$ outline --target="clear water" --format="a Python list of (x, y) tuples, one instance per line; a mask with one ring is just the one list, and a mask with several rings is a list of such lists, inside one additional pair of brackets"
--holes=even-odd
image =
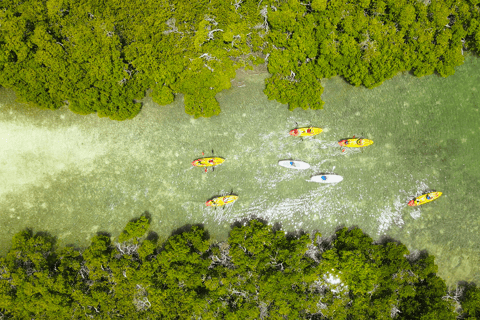
[[(480, 224), (480, 175), (478, 137), (480, 129), (480, 60), (469, 57), (453, 76), (445, 79), (437, 76), (417, 78), (407, 74), (400, 75), (372, 90), (348, 85), (340, 78), (324, 80), (325, 110), (289, 112), (285, 106), (270, 100), (262, 93), (266, 70), (251, 72), (239, 71), (231, 89), (218, 95), (222, 110), (220, 116), (208, 119), (194, 119), (184, 113), (181, 96), (170, 106), (157, 106), (147, 97), (141, 114), (131, 121), (117, 122), (92, 116), (80, 116), (63, 109), (54, 112), (29, 108), (16, 101), (12, 91), (0, 90), (0, 218), (0, 255), (5, 253), (15, 232), (30, 227), (37, 231), (47, 231), (58, 237), (60, 245), (72, 243), (84, 247), (96, 231), (107, 231), (116, 237), (128, 221), (146, 211), (152, 215), (152, 229), (164, 239), (175, 229), (186, 224), (203, 223), (212, 237), (221, 240), (227, 236), (232, 221), (254, 215), (282, 224), (285, 229), (317, 230), (329, 235), (339, 226), (358, 226), (375, 238), (387, 234), (400, 240), (411, 249), (426, 249), (436, 257), (440, 275), (450, 284), (460, 280), (480, 282), (479, 228)], [(213, 172), (191, 167), (191, 161), (205, 154), (210, 156), (212, 150), (227, 160)], [(416, 209), (405, 205), (413, 196), (432, 188), (445, 194), (436, 201)], [(337, 141), (354, 135), (373, 139), (375, 143), (362, 150), (342, 150)], [(241, 198), (224, 210), (207, 208), (204, 202), (214, 196), (233, 192)], [(297, 125), (321, 126), (325, 130), (315, 139), (308, 138), (303, 141), (287, 133)], [(335, 172), (345, 179), (336, 185), (324, 185), (305, 181), (319, 172)], [(276, 165), (282, 159), (304, 160), (313, 167), (304, 171), (290, 170)]]

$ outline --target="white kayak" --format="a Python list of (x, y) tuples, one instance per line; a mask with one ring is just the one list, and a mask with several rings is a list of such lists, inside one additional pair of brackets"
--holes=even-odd
[(302, 161), (294, 160), (280, 160), (278, 163), (280, 166), (288, 168), (297, 169), (306, 169), (310, 168), (310, 165), (307, 163)]
[(343, 177), (339, 175), (333, 174), (321, 174), (310, 177), (310, 180), (306, 180), (310, 182), (327, 183), (337, 183), (343, 180)]

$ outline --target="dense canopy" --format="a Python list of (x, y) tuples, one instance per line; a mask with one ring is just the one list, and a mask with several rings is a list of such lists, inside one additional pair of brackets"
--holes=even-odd
[(375, 242), (358, 228), (340, 229), (331, 237), (323, 237), (317, 233), (311, 235), (302, 232), (288, 233), (257, 220), (233, 224), (227, 241), (219, 243), (208, 238), (208, 232), (200, 226), (187, 226), (174, 232), (162, 243), (158, 243), (158, 236), (149, 229), (150, 217), (143, 216), (128, 223), (124, 231), (115, 239), (102, 232), (93, 237), (88, 248), (58, 247), (51, 235), (39, 232), (35, 234), (30, 230), (20, 232), (14, 236), (11, 249), (5, 257), (0, 257), (0, 319), (87, 319), (91, 318), (106, 319), (122, 318), (135, 319), (372, 319), (454, 319), (458, 316), (464, 319), (480, 319), (480, 289), (473, 284), (460, 284), (449, 292), (443, 280), (436, 275), (437, 267), (434, 263), (434, 257), (424, 252), (410, 253), (405, 246), (391, 239), (385, 239)]
[(290, 0), (211, 0), (207, 1), (167, 0), (98, 1), (94, 0), (3, 0), (0, 4), (0, 85), (13, 88), (21, 98), (43, 108), (56, 109), (63, 105), (80, 114), (96, 113), (101, 117), (121, 120), (133, 118), (142, 109), (139, 101), (150, 88), (153, 100), (160, 104), (169, 104), (177, 94), (184, 94), (185, 112), (196, 117), (208, 117), (220, 113), (220, 107), (214, 96), (219, 92), (230, 87), (236, 69), (266, 62), (272, 77), (267, 78), (265, 92), (269, 98), (288, 104), (289, 108), (318, 109), (323, 107), (321, 79), (340, 75), (353, 85), (372, 88), (402, 71), (411, 71), (416, 77), (436, 73), (444, 77), (454, 73), (454, 68), (463, 63), (465, 49), (478, 54), (480, 47), (480, 9), (478, 0), (314, 0), (310, 1)]

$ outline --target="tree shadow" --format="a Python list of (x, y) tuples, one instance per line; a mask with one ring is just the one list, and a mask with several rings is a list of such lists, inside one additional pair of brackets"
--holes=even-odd
[(302, 229), (298, 229), (298, 230), (291, 231), (287, 231), (285, 235), (285, 238), (290, 241), (299, 239), (303, 236), (309, 233)]
[[(309, 233), (302, 229), (295, 230), (291, 231), (286, 231), (282, 229), (282, 224), (278, 221), (272, 224), (271, 226), (273, 234), (279, 231), (285, 231), (285, 237), (289, 240), (293, 240), (301, 238), (304, 235)], [(261, 218), (255, 215), (251, 215), (251, 216), (234, 221), (230, 226), (232, 231), (235, 228), (240, 228), (248, 225), (254, 220), (259, 222), (265, 225), (269, 225), (268, 220), (263, 218)]]
[(405, 256), (405, 257), (409, 262), (413, 264), (425, 259), (430, 255), (426, 249), (423, 250), (415, 250), (408, 255)]
[(113, 237), (110, 235), (112, 234), (106, 231), (99, 231), (95, 233), (97, 234), (95, 235), (100, 236), (105, 236), (109, 238)]
[(158, 242), (159, 236), (156, 232), (152, 231), (149, 231), (148, 236), (147, 234), (146, 240), (152, 241), (151, 242), (156, 244)]
[(58, 261), (57, 243), (58, 239), (57, 236), (54, 236), (50, 233), (46, 231), (38, 231), (33, 235), (32, 229), (28, 228), (26, 230), (34, 240), (41, 238), (45, 243), (49, 243), (51, 246), (49, 250), (47, 251), (42, 250), (42, 254), (47, 262), (48, 269), (53, 272), (55, 268)]
[[(334, 235), (336, 235), (336, 233), (340, 231), (345, 228), (346, 228), (345, 224), (340, 224), (336, 226), (334, 230)], [(350, 231), (354, 229), (359, 228), (359, 227), (355, 225), (348, 228), (348, 231)]]
[[(260, 218), (254, 214), (250, 216), (240, 219), (237, 220), (230, 224), (231, 229), (232, 229), (245, 226), (249, 224), (250, 224), (251, 221), (255, 220), (267, 225), (268, 224), (268, 220), (263, 218)], [(281, 229), (281, 224), (280, 227)]]
[(52, 245), (52, 251), (56, 247), (58, 239), (57, 236), (53, 236), (53, 235), (46, 231), (39, 231), (34, 234), (36, 235), (33, 235), (33, 233), (32, 229), (27, 229), (30, 234), (35, 238), (43, 238), (44, 240)]
[(403, 245), (400, 240), (395, 239), (390, 236), (386, 235), (381, 235), (379, 239), (373, 242), (375, 244), (381, 245), (383, 246), (388, 244), (389, 243), (395, 243), (399, 245)]
[(280, 222), (275, 222), (272, 227), (272, 232), (274, 232), (274, 233), (278, 231), (281, 231), (282, 230), (282, 226)]

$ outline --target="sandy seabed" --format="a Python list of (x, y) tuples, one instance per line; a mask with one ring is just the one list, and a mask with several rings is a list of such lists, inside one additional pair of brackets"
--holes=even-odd
[[(185, 114), (181, 95), (169, 106), (157, 106), (146, 96), (141, 113), (132, 120), (118, 122), (92, 115), (84, 116), (74, 114), (65, 108), (55, 111), (34, 109), (17, 102), (12, 91), (0, 88), (0, 225), (1, 254), (5, 254), (15, 233), (26, 228), (48, 232), (57, 237), (59, 245), (73, 244), (85, 247), (96, 232), (105, 231), (116, 237), (129, 220), (147, 211), (152, 215), (152, 229), (164, 240), (175, 229), (188, 224), (203, 223), (213, 239), (224, 240), (233, 221), (254, 216), (281, 223), (286, 230), (302, 229), (309, 232), (317, 230), (328, 236), (339, 226), (358, 226), (374, 238), (386, 235), (399, 239), (411, 250), (426, 250), (435, 255), (440, 274), (450, 285), (459, 280), (480, 282), (480, 251), (479, 247), (480, 201), (476, 194), (480, 187), (480, 151), (474, 144), (480, 132), (480, 118), (478, 93), (480, 80), (480, 59), (468, 58), (455, 75), (445, 79), (434, 75), (420, 79), (404, 73), (371, 90), (348, 85), (339, 77), (324, 81), (324, 110), (288, 111), (286, 106), (270, 100), (263, 94), (264, 80), (269, 75), (260, 69), (255, 72), (238, 71), (231, 88), (217, 95), (222, 109), (221, 115), (208, 119), (195, 119)], [(191, 161), (205, 154), (210, 155), (212, 148), (215, 155), (226, 158), (224, 164), (205, 174), (202, 169), (191, 167)], [(431, 188), (445, 193), (439, 200), (418, 208), (410, 208), (406, 204), (413, 196)], [(376, 142), (363, 150), (342, 150), (337, 141), (354, 135), (372, 139)], [(324, 131), (314, 139), (301, 140), (287, 134), (297, 124), (323, 127)], [(224, 210), (207, 208), (204, 202), (216, 195), (231, 193), (239, 195), (239, 200)], [(322, 185), (305, 181), (320, 172), (335, 172), (345, 179), (336, 185)], [(293, 171), (276, 165), (282, 158), (307, 161), (313, 167), (304, 171)]]

